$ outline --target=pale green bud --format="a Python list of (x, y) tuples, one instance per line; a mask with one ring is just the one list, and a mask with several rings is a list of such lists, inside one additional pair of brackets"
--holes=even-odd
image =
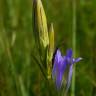
[(35, 21), (36, 23), (39, 36), (38, 36), (40, 44), (40, 48), (41, 47), (43, 46), (44, 48), (48, 46), (49, 42), (48, 34), (47, 21), (45, 13), (41, 0), (34, 0), (33, 4), (37, 4), (35, 6), (35, 11), (34, 9), (35, 15)]
[(48, 79), (52, 78), (51, 77), (52, 69), (52, 61), (54, 50), (54, 32), (53, 25), (52, 23), (49, 29), (49, 43), (48, 56), (48, 65), (47, 66), (48, 70), (47, 74), (48, 72)]

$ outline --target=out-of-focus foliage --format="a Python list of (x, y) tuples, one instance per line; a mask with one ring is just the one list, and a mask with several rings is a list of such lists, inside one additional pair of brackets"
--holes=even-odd
[[(21, 94), (27, 94), (27, 93), (29, 89), (30, 96), (50, 96), (46, 82), (38, 66), (34, 61), (34, 59), (32, 59), (32, 54), (34, 54), (38, 56), (34, 47), (35, 43), (34, 41), (32, 19), (32, 0), (0, 0), (0, 96), (21, 96)], [(76, 54), (77, 58), (79, 56), (83, 57), (83, 58), (82, 62), (78, 63), (76, 66), (76, 78), (75, 95), (78, 96), (95, 96), (96, 94), (96, 43), (95, 45), (96, 39), (96, 0), (77, 0), (76, 5), (77, 5), (76, 10), (76, 28), (77, 26), (76, 35)], [(47, 18), (48, 24), (48, 25), (52, 22), (54, 23), (55, 41), (55, 47), (59, 45), (61, 45), (60, 47), (65, 54), (65, 49), (72, 47), (72, 0), (42, 0), (45, 10)], [(22, 85), (22, 87), (21, 88), (22, 82), (24, 86), (25, 84), (25, 90)], [(69, 96), (70, 96), (71, 91), (69, 91)], [(14, 65), (15, 67), (12, 66)]]

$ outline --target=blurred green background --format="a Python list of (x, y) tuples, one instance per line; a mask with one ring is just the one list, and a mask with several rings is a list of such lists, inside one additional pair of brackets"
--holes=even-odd
[[(36, 64), (32, 58), (31, 54), (38, 55), (33, 53), (35, 49), (34, 46), (35, 45), (33, 33), (32, 16), (32, 0), (0, 0), (0, 96), (26, 96), (27, 92), (31, 95), (28, 96), (50, 96), (46, 87), (46, 83), (42, 74), (40, 71), (40, 69), (37, 64)], [(76, 57), (80, 56), (84, 59), (76, 65), (75, 96), (96, 96), (96, 0), (76, 0)], [(61, 50), (65, 53), (66, 49), (68, 48), (72, 48), (73, 33), (72, 29), (73, 23), (73, 11), (72, 7), (73, 1), (71, 0), (42, 0), (47, 18), (48, 24), (48, 25), (52, 22), (54, 23), (55, 37), (55, 47), (59, 45), (60, 43), (62, 46)], [(69, 91), (69, 96), (70, 96), (71, 91)]]

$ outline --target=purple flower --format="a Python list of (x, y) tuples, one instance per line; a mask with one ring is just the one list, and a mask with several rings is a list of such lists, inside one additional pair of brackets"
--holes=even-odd
[(78, 58), (74, 59), (72, 56), (72, 49), (67, 50), (66, 55), (67, 56), (62, 56), (60, 51), (61, 50), (57, 49), (54, 59), (54, 63), (52, 73), (52, 78), (55, 80), (57, 89), (60, 89), (62, 85), (62, 80), (63, 82), (62, 78), (63, 80), (64, 73), (67, 69), (67, 66), (69, 68), (68, 71), (69, 69), (67, 80), (67, 84), (66, 82), (67, 90), (69, 88), (71, 79), (72, 78), (73, 64), (80, 61), (82, 58)]

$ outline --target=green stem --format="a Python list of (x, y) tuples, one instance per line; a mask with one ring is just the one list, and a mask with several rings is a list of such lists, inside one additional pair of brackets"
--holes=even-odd
[[(73, 9), (72, 7), (73, 11), (73, 21), (72, 32), (73, 30), (72, 34), (73, 32), (72, 36), (73, 40), (72, 39), (73, 50), (74, 54), (73, 54), (75, 58), (76, 52), (76, 0), (72, 0), (72, 5)], [(75, 96), (75, 67), (74, 65), (73, 71), (72, 82), (71, 95), (71, 96)]]
[(23, 96), (28, 96), (27, 92), (26, 92), (24, 84), (21, 76), (19, 76), (18, 80), (19, 82), (21, 94)]

